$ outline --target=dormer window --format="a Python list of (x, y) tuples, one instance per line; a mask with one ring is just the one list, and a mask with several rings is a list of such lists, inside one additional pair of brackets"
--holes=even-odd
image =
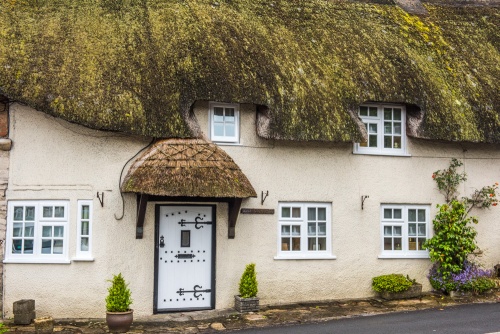
[(354, 153), (361, 154), (388, 155), (408, 155), (406, 147), (406, 111), (404, 106), (386, 105), (371, 105), (363, 105), (359, 107), (358, 115), (365, 125), (367, 133), (367, 141), (354, 144)]
[(210, 104), (210, 137), (213, 142), (226, 143), (239, 143), (239, 105), (235, 104), (218, 103), (212, 102)]

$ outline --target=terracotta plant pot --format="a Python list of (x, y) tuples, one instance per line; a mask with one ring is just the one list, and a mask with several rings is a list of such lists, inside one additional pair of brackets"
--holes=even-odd
[(128, 332), (130, 328), (133, 321), (133, 310), (130, 310), (126, 312), (106, 312), (106, 321), (110, 332), (115, 333), (123, 333)]

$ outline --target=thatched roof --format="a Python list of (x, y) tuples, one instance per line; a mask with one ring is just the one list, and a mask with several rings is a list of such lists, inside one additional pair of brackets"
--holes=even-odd
[(145, 151), (132, 165), (121, 186), (122, 192), (132, 192), (153, 195), (176, 197), (180, 196), (195, 197), (240, 198), (256, 197), (256, 192), (246, 177), (237, 165), (226, 152), (216, 145), (200, 139), (168, 139), (158, 141)]
[(475, 6), (450, 6), (451, 0), (423, 2), (427, 16), (412, 16), (389, 0), (360, 1), (330, 0), (287, 1), (283, 0), (81, 0), (54, 0), (50, 1), (0, 1), (0, 93), (53, 115), (94, 128), (121, 131), (155, 137), (195, 137), (200, 134), (190, 110), (196, 100), (209, 100), (227, 102), (253, 103), (259, 106), (259, 133), (262, 137), (301, 140), (358, 141), (363, 134), (355, 114), (356, 107), (366, 101), (398, 102), (410, 105), (408, 135), (441, 140), (500, 143), (500, 9), (497, 1), (464, 0), (458, 3)]

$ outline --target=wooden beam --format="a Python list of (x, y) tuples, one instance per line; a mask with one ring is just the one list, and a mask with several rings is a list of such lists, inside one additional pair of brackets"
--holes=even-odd
[(142, 239), (143, 237), (143, 229), (146, 210), (149, 195), (145, 194), (138, 194), (137, 197), (137, 211), (136, 232), (136, 239)]
[(235, 227), (240, 209), (241, 208), (242, 200), (241, 198), (236, 198), (228, 200), (228, 238), (230, 239), (234, 239), (235, 237)]

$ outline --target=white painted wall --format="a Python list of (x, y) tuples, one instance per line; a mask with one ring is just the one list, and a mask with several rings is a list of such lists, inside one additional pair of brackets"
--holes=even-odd
[[(435, 205), (444, 201), (431, 178), (433, 172), (447, 167), (451, 157), (463, 159), (469, 179), (462, 189), (467, 194), (475, 188), (500, 180), (499, 145), (484, 145), (441, 143), (409, 139), (410, 157), (393, 157), (354, 155), (350, 144), (280, 142), (257, 138), (255, 127), (255, 108), (251, 105), (241, 105), (241, 144), (221, 146), (233, 157), (259, 194), (259, 198), (244, 200), (243, 207), (276, 209), (275, 215), (240, 215), (236, 228), (236, 239), (227, 239), (227, 204), (219, 204), (217, 209), (216, 308), (231, 308), (240, 277), (246, 264), (255, 261), (259, 283), (259, 295), (263, 304), (289, 303), (299, 301), (368, 297), (373, 295), (370, 286), (372, 277), (393, 272), (407, 274), (423, 283), (427, 291), (430, 287), (425, 277), (430, 264), (428, 259), (379, 259), (380, 245), (380, 203), (430, 204), (432, 217), (436, 212)], [(78, 199), (93, 199), (94, 210), (93, 235), (94, 262), (73, 262), (69, 264), (5, 264), (5, 295), (4, 316), (12, 317), (12, 302), (25, 298), (36, 299), (37, 316), (50, 315), (57, 318), (70, 317), (104, 317), (107, 280), (120, 271), (130, 283), (136, 316), (147, 315), (153, 312), (154, 258), (154, 203), (148, 203), (143, 240), (135, 240), (135, 194), (125, 194), (125, 214), (123, 220), (115, 220), (114, 215), (121, 216), (122, 206), (118, 180), (122, 169), (129, 159), (148, 143), (148, 139), (86, 129), (19, 105), (11, 107), (11, 135), (13, 146), (10, 155), (10, 175), (7, 200), (70, 199), (70, 257), (76, 254), (76, 212)], [(332, 202), (332, 247), (336, 260), (275, 260), (277, 249), (277, 210), (279, 201)], [(500, 223), (500, 208), (475, 212), (480, 218), (478, 241), (484, 252), (484, 265), (491, 266), (500, 262)], [(194, 109), (202, 130), (208, 130), (207, 103), (198, 103)], [(261, 191), (270, 191), (264, 205), (259, 203)], [(103, 208), (96, 197), (97, 192), (105, 192)], [(362, 211), (360, 197), (369, 194)]]

